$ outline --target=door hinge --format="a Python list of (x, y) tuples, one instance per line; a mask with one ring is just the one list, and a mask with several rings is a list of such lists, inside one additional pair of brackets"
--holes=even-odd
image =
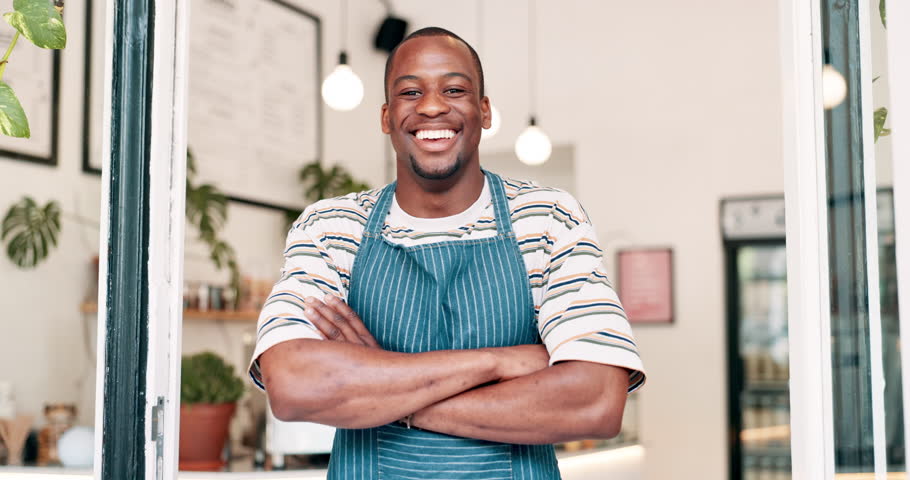
[(165, 400), (163, 396), (159, 396), (157, 400), (157, 404), (152, 407), (152, 415), (151, 438), (155, 443), (155, 450), (156, 454), (155, 465), (156, 472), (155, 476), (156, 480), (163, 480), (163, 472), (164, 430), (164, 408)]

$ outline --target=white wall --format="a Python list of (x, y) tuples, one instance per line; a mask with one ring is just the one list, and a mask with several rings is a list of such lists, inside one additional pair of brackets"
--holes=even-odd
[[(783, 193), (781, 154), (777, 4), (734, 1), (587, 2), (580, 1), (539, 2), (539, 122), (556, 144), (574, 144), (577, 194), (594, 220), (611, 262), (616, 247), (663, 245), (674, 247), (676, 316), (674, 325), (635, 329), (650, 379), (642, 391), (641, 434), (648, 457), (643, 466), (643, 479), (682, 478), (722, 479), (727, 477), (725, 331), (722, 247), (718, 215), (720, 198), (729, 195)], [(485, 44), (481, 52), (490, 96), (503, 114), (503, 128), (481, 148), (492, 153), (510, 148), (527, 119), (525, 1), (487, 2)], [(441, 2), (395, 1), (416, 27), (434, 24), (452, 29), (470, 42), (477, 38), (476, 13), (470, 8), (441, 8)]]
[[(68, 26), (68, 47), (61, 56), (59, 159), (57, 168), (0, 158), (0, 212), (5, 213), (9, 205), (28, 194), (42, 203), (52, 199), (59, 201), (64, 211), (63, 230), (58, 250), (43, 264), (33, 271), (20, 271), (6, 258), (5, 251), (0, 259), (0, 305), (3, 318), (0, 324), (0, 379), (13, 383), (18, 411), (39, 416), (45, 402), (82, 402), (89, 407), (94, 395), (94, 370), (83, 345), (83, 329), (86, 325), (77, 308), (92, 287), (91, 259), (98, 252), (98, 227), (82, 227), (67, 215), (78, 215), (97, 221), (100, 208), (100, 183), (98, 178), (81, 174), (82, 128), (83, 15), (81, 3), (72, 2), (67, 8), (65, 19)], [(20, 42), (10, 59), (6, 75), (16, 70), (16, 51), (34, 46)], [(91, 423), (90, 412), (82, 411), (82, 423)]]
[[(617, 247), (663, 245), (673, 247), (676, 259), (676, 323), (635, 329), (650, 380), (641, 393), (641, 434), (647, 457), (642, 469), (642, 479), (689, 478), (726, 479), (725, 341), (723, 264), (718, 215), (721, 196), (783, 192), (783, 175), (780, 161), (778, 44), (776, 3), (739, 0), (658, 1), (643, 3), (565, 1), (539, 3), (539, 123), (557, 144), (574, 145), (577, 194), (595, 222), (611, 263)], [(84, 242), (77, 226), (67, 223), (60, 250), (36, 272), (20, 272), (0, 258), (0, 301), (7, 316), (0, 337), (0, 377), (13, 380), (21, 409), (37, 412), (42, 401), (77, 397), (74, 381), (88, 367), (77, 341), (80, 321), (76, 308), (84, 295), (87, 262), (97, 247), (97, 233), (87, 228)], [(363, 104), (350, 114), (325, 110), (325, 159), (341, 163), (375, 186), (386, 180), (385, 139), (379, 129), (384, 54), (372, 51), (371, 39), (384, 13), (379, 1), (351, 0), (349, 39), (350, 62), (367, 87)], [(78, 3), (69, 6), (70, 45), (64, 57), (63, 123), (60, 165), (54, 169), (0, 159), (0, 210), (24, 193), (61, 200), (67, 209), (79, 208), (83, 215), (98, 217), (98, 179), (81, 174), (80, 99), (81, 54)], [(489, 94), (504, 116), (502, 130), (481, 146), (484, 153), (509, 150), (528, 119), (524, 0), (486, 2), (483, 58)], [(280, 216), (252, 207), (232, 206), (227, 234), (239, 252), (242, 268), (258, 276), (275, 275), (280, 261)], [(478, 38), (476, 2), (453, 5), (441, 1), (397, 0), (397, 13), (411, 20), (412, 29), (432, 24), (452, 29), (472, 43)], [(240, 366), (243, 354), (239, 337), (251, 327), (195, 324), (185, 327), (185, 351), (218, 348)], [(300, 0), (298, 4), (321, 17), (323, 29), (323, 75), (335, 67), (338, 47), (338, 2)], [(188, 247), (187, 279), (223, 279), (210, 268), (199, 246)], [(45, 300), (49, 289), (55, 300)]]

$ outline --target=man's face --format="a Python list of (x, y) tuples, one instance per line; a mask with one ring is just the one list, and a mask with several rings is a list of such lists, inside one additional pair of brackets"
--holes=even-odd
[(481, 130), (490, 126), (489, 99), (480, 96), (479, 76), (468, 48), (457, 40), (445, 36), (416, 37), (401, 45), (394, 58), (389, 75), (388, 102), (382, 106), (382, 131), (389, 134), (399, 162), (407, 162), (412, 171), (422, 178), (436, 180), (448, 178), (458, 171), (466, 162), (476, 159)]

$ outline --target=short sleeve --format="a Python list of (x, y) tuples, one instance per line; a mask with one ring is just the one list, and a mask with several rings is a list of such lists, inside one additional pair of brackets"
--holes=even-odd
[(323, 298), (327, 293), (346, 298), (339, 275), (330, 255), (324, 247), (310, 235), (304, 227), (297, 223), (289, 232), (284, 253), (284, 262), (280, 277), (274, 286), (265, 302), (257, 323), (257, 332), (255, 348), (250, 363), (248, 371), (250, 378), (259, 389), (265, 390), (258, 361), (261, 354), (276, 344), (295, 339), (324, 339), (318, 330), (304, 315), (304, 299), (308, 297)]
[(561, 361), (576, 360), (605, 364), (626, 368), (630, 373), (628, 390), (629, 394), (641, 387), (645, 381), (645, 371), (631, 329), (620, 301), (603, 268), (603, 253), (598, 243), (591, 224), (586, 220), (559, 233), (550, 257), (549, 276), (546, 282), (538, 317), (538, 325), (541, 337), (549, 352), (551, 365)]

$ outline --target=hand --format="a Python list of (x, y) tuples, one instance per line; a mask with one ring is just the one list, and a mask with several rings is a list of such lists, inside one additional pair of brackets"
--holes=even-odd
[(357, 314), (341, 299), (332, 295), (326, 295), (324, 302), (312, 297), (305, 298), (305, 313), (308, 319), (316, 326), (327, 340), (340, 341), (375, 348), (381, 348), (378, 343), (367, 329)]
[(497, 357), (497, 371), (501, 381), (504, 381), (530, 374), (548, 367), (549, 363), (549, 355), (545, 345), (518, 345), (518, 346), (498, 348), (491, 349)]

